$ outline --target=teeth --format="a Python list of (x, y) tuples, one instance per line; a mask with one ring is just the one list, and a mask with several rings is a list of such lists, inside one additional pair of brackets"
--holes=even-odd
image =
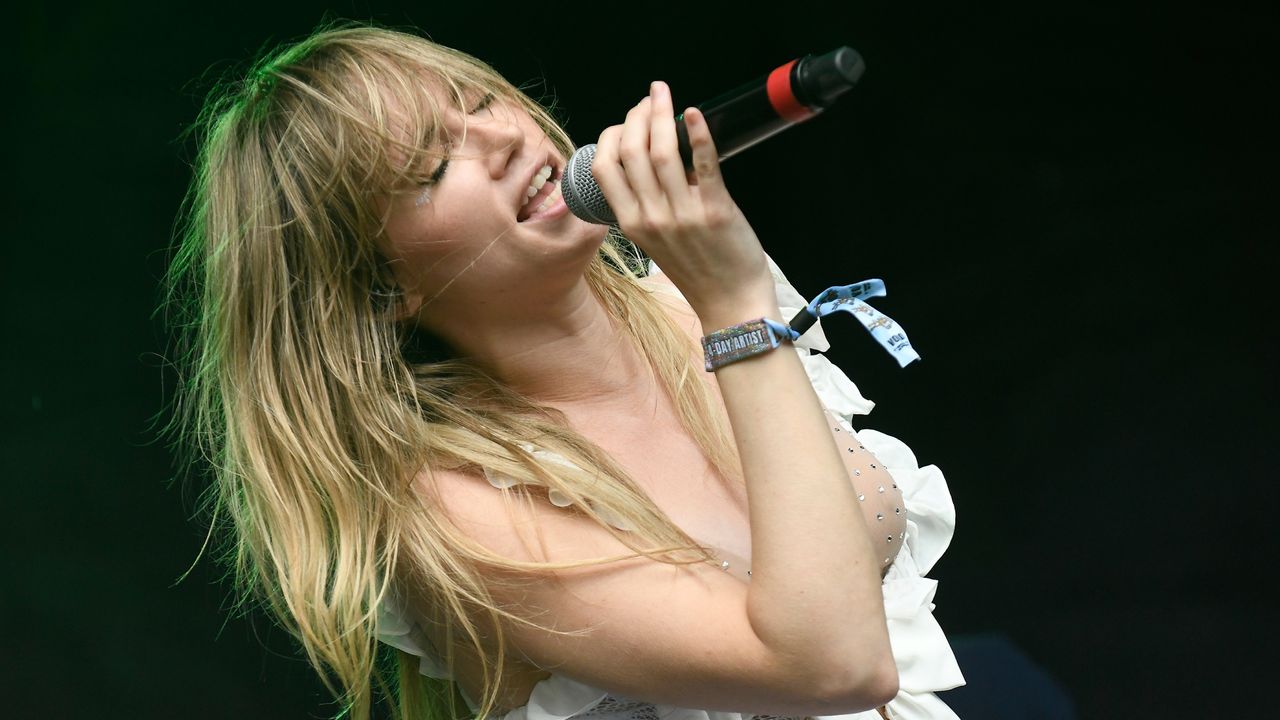
[(545, 184), (553, 171), (550, 165), (545, 165), (533, 178), (531, 184), (528, 189), (526, 198), (523, 204), (527, 204), (528, 200), (535, 196), (542, 188)]
[(543, 202), (530, 214), (535, 215), (545, 210), (553, 204), (560, 196), (560, 189), (557, 185)]

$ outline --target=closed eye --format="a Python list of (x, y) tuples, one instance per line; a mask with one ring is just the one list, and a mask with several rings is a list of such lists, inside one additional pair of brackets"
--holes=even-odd
[[(420, 185), (429, 187), (438, 183), (443, 176), (449, 164), (449, 158), (445, 157), (440, 166), (424, 181)], [(493, 93), (487, 93), (473, 110), (468, 114), (474, 114), (489, 107), (496, 97)]]
[(481, 110), (489, 107), (496, 97), (493, 93), (487, 93), (481, 100), (479, 104), (470, 112), (473, 114)]

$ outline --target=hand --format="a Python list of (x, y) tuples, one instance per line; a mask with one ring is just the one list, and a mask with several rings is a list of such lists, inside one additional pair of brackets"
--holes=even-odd
[(724, 185), (714, 144), (703, 115), (695, 108), (686, 109), (684, 116), (695, 169), (686, 173), (679, 153), (672, 101), (666, 84), (654, 82), (650, 94), (629, 112), (623, 125), (610, 126), (601, 133), (591, 169), (624, 234), (658, 263), (700, 317), (740, 304), (777, 301), (766, 257), (757, 237)]

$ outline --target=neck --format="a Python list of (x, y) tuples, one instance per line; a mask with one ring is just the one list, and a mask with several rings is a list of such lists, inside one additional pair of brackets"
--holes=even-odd
[(579, 275), (576, 282), (559, 292), (549, 290), (537, 297), (504, 298), (500, 295), (464, 309), (437, 308), (435, 315), (443, 321), (429, 323), (432, 331), (444, 339), (461, 356), (465, 356), (514, 389), (537, 402), (569, 412), (625, 411), (630, 415), (646, 407), (658, 407), (657, 383), (644, 356), (630, 341), (589, 288), (585, 279)]

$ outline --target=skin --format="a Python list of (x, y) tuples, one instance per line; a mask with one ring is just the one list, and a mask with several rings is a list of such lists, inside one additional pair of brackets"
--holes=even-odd
[[(567, 212), (558, 217), (521, 223), (515, 220), (531, 176), (553, 155), (555, 168), (565, 165), (544, 133), (521, 108), (497, 101), (468, 117), (466, 141), (454, 151), (444, 176), (431, 188), (428, 202), (417, 192), (396, 196), (391, 202), (384, 249), (405, 292), (405, 318), (438, 335), (462, 355), (476, 359), (486, 369), (525, 394), (547, 403), (604, 410), (630, 408), (654, 401), (655, 384), (636, 381), (649, 375), (639, 353), (629, 347), (587, 285), (585, 271), (604, 239), (607, 227), (588, 223)], [(445, 122), (460, 137), (463, 119), (461, 111), (448, 109)]]
[[(658, 407), (662, 395), (641, 354), (631, 347), (587, 286), (584, 273), (606, 235), (606, 227), (584, 222), (569, 212), (522, 223), (515, 221), (531, 176), (551, 158), (553, 167), (565, 166), (542, 130), (521, 108), (499, 101), (467, 118), (467, 135), (426, 203), (418, 192), (399, 195), (391, 203), (384, 250), (406, 295), (406, 318), (429, 330), (516, 389), (547, 404), (596, 416), (633, 415), (642, 407)], [(722, 327), (741, 321), (742, 307), (774, 303), (773, 285), (760, 242), (723, 185), (713, 144), (701, 114), (691, 107), (685, 114), (694, 150), (695, 170), (686, 172), (679, 160), (671, 98), (664, 83), (653, 83), (650, 94), (630, 110), (624, 124), (608, 127), (600, 136), (592, 170), (628, 237), (655, 259), (707, 326)], [(448, 109), (444, 122), (460, 138), (464, 117), (459, 110)]]

